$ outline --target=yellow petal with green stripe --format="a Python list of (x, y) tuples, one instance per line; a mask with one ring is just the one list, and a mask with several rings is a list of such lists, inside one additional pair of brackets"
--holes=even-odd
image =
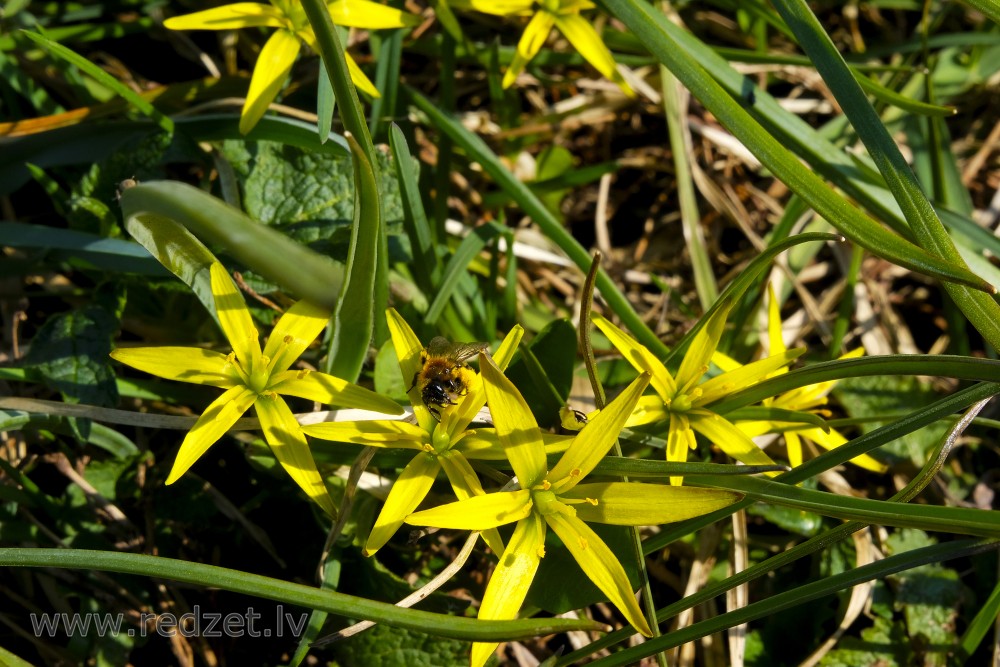
[(279, 29), (267, 40), (258, 57), (252, 76), (246, 100), (243, 107), (239, 124), (239, 130), (241, 134), (247, 135), (263, 116), (282, 88), (300, 49), (300, 42), (294, 33), (284, 29)]
[(256, 393), (240, 385), (232, 387), (211, 403), (184, 438), (165, 484), (172, 484), (178, 479), (247, 411), (257, 398)]
[(207, 385), (227, 389), (240, 383), (238, 375), (226, 355), (215, 351), (197, 348), (164, 346), (159, 347), (119, 348), (109, 353), (112, 358), (126, 365), (156, 376), (171, 380)]
[(285, 401), (278, 396), (263, 396), (256, 401), (255, 407), (266, 441), (280, 464), (305, 493), (331, 516), (337, 517), (337, 509), (317, 468), (308, 444), (300, 426)]
[(166, 19), (163, 26), (171, 30), (226, 30), (262, 26), (279, 27), (286, 24), (282, 12), (272, 5), (248, 2), (240, 2)]
[(613, 552), (589, 526), (577, 517), (566, 513), (552, 513), (545, 516), (546, 523), (556, 533), (587, 576), (608, 598), (621, 612), (629, 623), (644, 636), (651, 637), (652, 632), (635, 599), (634, 592), (623, 567)]

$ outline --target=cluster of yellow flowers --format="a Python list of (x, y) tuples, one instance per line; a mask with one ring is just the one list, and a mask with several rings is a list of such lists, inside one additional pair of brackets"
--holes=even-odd
[[(268, 27), (277, 29), (262, 48), (255, 66), (240, 121), (240, 130), (244, 135), (254, 127), (280, 92), (303, 44), (315, 50), (316, 38), (300, 2), (296, 0), (271, 0), (270, 4), (241, 2), (167, 19), (163, 24), (171, 30), (226, 30), (256, 27)], [(454, 4), (457, 8), (502, 16), (532, 16), (517, 46), (515, 56), (504, 76), (503, 87), (510, 87), (541, 49), (553, 28), (558, 28), (574, 47), (604, 76), (615, 83), (629, 96), (635, 95), (617, 69), (612, 55), (591, 23), (581, 16), (581, 11), (593, 9), (595, 5), (588, 0), (460, 0)], [(413, 27), (421, 22), (421, 17), (368, 0), (337, 0), (326, 3), (333, 22), (338, 26), (371, 30)], [(352, 58), (345, 53), (347, 65), (353, 82), (357, 88), (372, 97), (379, 97), (379, 92)]]
[[(479, 531), (500, 560), (481, 601), (480, 619), (515, 619), (544, 553), (545, 532), (552, 529), (591, 579), (636, 630), (647, 636), (652, 632), (638, 606), (623, 567), (587, 522), (630, 526), (657, 525), (691, 518), (737, 502), (739, 494), (730, 491), (682, 486), (680, 477), (666, 484), (584, 480), (602, 460), (626, 426), (667, 422), (667, 460), (684, 462), (698, 432), (735, 459), (748, 464), (773, 464), (747, 435), (770, 430), (767, 421), (736, 425), (711, 410), (713, 402), (781, 370), (803, 350), (789, 351), (772, 340), (772, 356), (744, 366), (726, 360), (731, 369), (703, 382), (721, 335), (729, 308), (719, 308), (694, 338), (675, 377), (651, 353), (605, 319), (595, 316), (595, 324), (641, 374), (573, 437), (542, 433), (521, 393), (502, 373), (516, 351), (524, 330), (515, 326), (492, 355), (479, 353), (480, 373), (472, 374), (464, 393), (434, 416), (422, 402), (420, 386), (409, 388), (414, 420), (378, 420), (300, 425), (281, 395), (301, 397), (326, 404), (372, 410), (400, 416), (405, 410), (389, 398), (324, 373), (290, 368), (327, 324), (330, 312), (304, 302), (295, 303), (277, 322), (263, 349), (246, 303), (224, 268), (218, 262), (211, 267), (211, 284), (219, 322), (233, 350), (228, 354), (194, 347), (117, 348), (112, 354), (115, 360), (161, 377), (224, 388), (183, 440), (166, 483), (174, 482), (251, 407), (255, 408), (263, 434), (278, 461), (307, 495), (333, 516), (337, 511), (314, 460), (306, 436), (334, 442), (413, 450), (415, 455), (396, 480), (364, 548), (369, 556), (385, 544), (402, 524)], [(423, 344), (403, 319), (390, 308), (387, 322), (404, 379), (420, 372)], [(508, 460), (517, 478), (512, 490), (486, 492), (469, 460)], [(438, 507), (417, 511), (443, 468), (458, 500)], [(804, 411), (820, 405), (829, 385), (772, 399), (775, 404)], [(482, 666), (498, 644), (474, 643), (472, 665)], [(494, 423), (492, 428), (469, 428), (475, 417), (488, 401)], [(829, 447), (840, 443), (801, 423), (802, 435)], [(508, 523), (517, 524), (506, 546), (497, 528)], [(548, 461), (550, 455), (560, 456), (551, 468)], [(649, 385), (656, 393), (642, 396)]]

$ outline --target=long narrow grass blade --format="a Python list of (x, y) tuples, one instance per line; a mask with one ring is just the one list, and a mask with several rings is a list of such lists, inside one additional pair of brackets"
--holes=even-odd
[(440, 316), (465, 272), (469, 263), (487, 244), (500, 236), (504, 229), (497, 224), (493, 223), (477, 227), (463, 239), (445, 268), (443, 278), (438, 286), (433, 300), (425, 316), (425, 323), (434, 324)]
[[(606, 0), (606, 4), (613, 14), (627, 25), (645, 46), (714, 114), (725, 127), (744, 143), (761, 162), (841, 232), (875, 254), (915, 271), (943, 279), (966, 284), (985, 291), (992, 289), (985, 281), (953, 261), (942, 259), (887, 231), (837, 194), (810, 170), (806, 168), (773, 136), (758, 123), (736, 99), (744, 99), (748, 82), (742, 78), (727, 92), (705, 68), (699, 54), (690, 53), (689, 42), (698, 40), (688, 35), (682, 43), (676, 36), (686, 32), (673, 25), (660, 13), (638, 0)], [(851, 162), (850, 169), (856, 174), (856, 166)], [(711, 50), (701, 45), (710, 55)]]
[(389, 141), (402, 198), (404, 217), (404, 227), (410, 240), (413, 258), (412, 267), (418, 284), (428, 295), (437, 284), (440, 278), (441, 265), (436, 250), (435, 230), (428, 221), (415, 172), (416, 168), (406, 140), (400, 127), (393, 122), (389, 131)]
[[(909, 166), (827, 34), (803, 0), (777, 0), (774, 4), (794, 33), (800, 44), (812, 60), (842, 107), (864, 144), (921, 246), (934, 255), (958, 267), (966, 268), (965, 263)], [(964, 286), (947, 283), (943, 286), (965, 315), (994, 348), (1000, 347), (1000, 307), (991, 296)]]
[[(514, 176), (484, 142), (454, 118), (441, 112), (435, 104), (415, 90), (404, 87), (403, 91), (410, 101), (422, 111), (441, 132), (448, 136), (465, 150), (471, 160), (478, 162), (483, 168), (539, 226), (546, 235), (563, 250), (582, 271), (586, 272), (591, 262), (589, 254), (559, 222), (531, 190)], [(603, 298), (640, 342), (660, 357), (667, 352), (666, 348), (635, 311), (607, 274), (602, 270), (598, 273), (597, 284)]]
[(915, 549), (891, 556), (873, 563), (802, 585), (793, 589), (772, 595), (765, 599), (738, 610), (717, 616), (613, 654), (608, 657), (589, 663), (595, 667), (614, 667), (637, 664), (643, 658), (673, 647), (678, 646), (750, 621), (771, 616), (779, 612), (850, 588), (864, 582), (881, 579), (893, 574), (928, 564), (998, 550), (1000, 541), (964, 539)]
[(174, 124), (172, 120), (160, 112), (150, 103), (92, 62), (68, 48), (41, 35), (25, 31), (21, 33), (54, 56), (59, 58), (77, 67), (102, 85), (108, 88), (126, 100), (144, 115), (153, 120), (160, 128), (169, 133), (173, 132)]

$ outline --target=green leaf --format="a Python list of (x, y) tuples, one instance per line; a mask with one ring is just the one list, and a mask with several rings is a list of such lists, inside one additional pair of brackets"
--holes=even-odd
[(460, 282), (466, 274), (468, 265), (488, 243), (500, 237), (504, 230), (502, 226), (494, 222), (476, 227), (464, 238), (448, 262), (440, 283), (437, 287), (433, 300), (424, 318), (425, 323), (432, 326), (438, 319), (455, 292)]
[[(719, 84), (717, 66), (710, 75), (703, 64), (708, 57), (699, 50), (696, 55), (691, 43), (698, 41), (650, 6), (637, 0), (606, 0), (605, 4), (614, 15), (633, 31), (638, 38), (719, 120), (732, 133), (777, 177), (809, 203), (811, 207), (852, 240), (879, 256), (921, 273), (987, 290), (991, 289), (983, 280), (949, 258), (945, 260), (887, 231), (827, 186), (813, 171), (805, 167), (735, 99), (748, 84), (743, 78), (728, 92)], [(734, 86), (732, 78), (726, 84)]]
[(744, 493), (751, 499), (814, 512), (826, 516), (888, 526), (907, 527), (989, 537), (1000, 537), (1000, 512), (966, 508), (930, 505), (914, 506), (860, 498), (849, 497), (787, 485), (780, 485), (768, 480), (745, 476), (692, 475), (685, 478), (686, 483), (724, 488)]
[(384, 223), (375, 171), (359, 145), (352, 136), (348, 136), (354, 159), (354, 180), (357, 196), (355, 203), (350, 247), (345, 269), (346, 274), (332, 321), (333, 333), (326, 371), (354, 383), (358, 378), (372, 338), (376, 314), (381, 317), (386, 307), (386, 297), (379, 298), (379, 280), (387, 281), (387, 274), (379, 275), (379, 255), (384, 253), (379, 242)]
[(191, 228), (208, 241), (224, 246), (230, 254), (242, 263), (301, 298), (331, 309), (335, 307), (340, 286), (343, 279), (343, 269), (266, 226), (257, 223), (223, 202), (190, 185), (167, 181), (152, 181), (130, 188), (122, 194), (121, 203), (126, 225), (136, 238), (170, 269), (191, 285), (196, 281), (207, 285), (207, 266), (215, 258), (185, 230), (177, 228), (179, 223)]
[(174, 124), (172, 120), (160, 112), (150, 103), (89, 60), (74, 52), (70, 49), (41, 35), (25, 31), (20, 33), (54, 56), (72, 64), (109, 89), (126, 100), (144, 115), (155, 121), (160, 128), (169, 133), (173, 132)]
[(40, 375), (47, 386), (60, 392), (66, 402), (79, 403), (111, 407), (118, 403), (118, 393), (109, 355), (112, 349), (112, 341), (119, 327), (117, 316), (102, 305), (92, 304), (69, 312), (56, 314), (49, 318), (32, 340), (30, 349), (24, 360), (24, 364)]
[[(470, 160), (479, 163), (483, 168), (533, 220), (551, 240), (559, 246), (582, 271), (587, 272), (592, 261), (588, 251), (574, 239), (530, 189), (510, 172), (482, 139), (465, 128), (457, 119), (443, 112), (431, 101), (411, 88), (403, 87), (403, 91), (408, 99), (422, 111), (439, 130), (466, 151)], [(666, 354), (666, 348), (638, 315), (607, 274), (602, 270), (598, 273), (597, 286), (605, 300), (640, 342), (656, 354), (661, 355)]]
[(371, 667), (394, 667), (398, 665), (417, 667), (465, 667), (469, 663), (469, 642), (439, 638), (414, 630), (406, 630), (378, 625), (371, 629), (346, 641), (334, 643), (329, 653), (339, 665), (363, 665)]
[[(770, 595), (767, 599), (752, 603), (740, 609), (705, 620), (656, 638), (650, 639), (638, 646), (623, 650), (588, 664), (598, 667), (622, 666), (635, 664), (644, 657), (669, 649), (750, 621), (770, 617), (782, 610), (796, 607), (812, 600), (831, 595), (863, 582), (881, 579), (887, 576), (923, 565), (983, 552), (996, 551), (1000, 546), (1000, 542), (989, 540), (958, 540), (895, 555), (843, 573), (807, 583), (793, 589)], [(556, 664), (567, 664), (562, 660)]]
[[(958, 268), (967, 270), (965, 263), (899, 149), (843, 60), (838, 50), (804, 0), (777, 0), (774, 4), (783, 17), (835, 96), (863, 142), (919, 243), (926, 251)], [(966, 316), (994, 348), (1000, 348), (1000, 307), (992, 297), (979, 291), (982, 287), (964, 280), (958, 281), (978, 289), (945, 283), (944, 288)], [(828, 218), (836, 226), (837, 219)]]
[(529, 360), (524, 354), (506, 370), (506, 374), (519, 389), (530, 407), (537, 421), (543, 429), (559, 424), (559, 410), (566, 405), (572, 383), (577, 351), (576, 330), (568, 320), (560, 319), (551, 322), (532, 340), (528, 347), (533, 358)]
[(57, 259), (72, 259), (81, 261), (84, 265), (105, 270), (161, 277), (170, 275), (140, 244), (122, 239), (107, 238), (84, 232), (16, 222), (0, 222), (0, 245), (13, 247), (47, 249), (47, 256)]
[[(545, 537), (545, 556), (541, 560), (524, 604), (536, 606), (553, 615), (564, 613), (571, 610), (584, 608), (596, 602), (607, 602), (608, 598), (589, 578), (553, 530), (548, 530)], [(633, 587), (637, 587), (639, 578), (632, 552), (628, 527), (589, 523), (588, 525), (618, 557)]]
[[(881, 417), (887, 420), (923, 405), (928, 405), (938, 397), (930, 386), (911, 376), (874, 375), (870, 377), (847, 378), (836, 385), (833, 394), (849, 416), (858, 418)], [(923, 460), (927, 450), (933, 447), (947, 428), (946, 424), (934, 424), (898, 439), (880, 449), (902, 459), (914, 461)], [(861, 426), (863, 432), (872, 431), (874, 426)]]
[(320, 0), (302, 0), (302, 5), (316, 38), (316, 46), (332, 85), (334, 96), (338, 102), (341, 116), (346, 131), (354, 136), (360, 147), (361, 152), (370, 162), (374, 160), (374, 148), (369, 130), (364, 118), (362, 107), (355, 88), (348, 71), (342, 44), (325, 3)]
[(421, 197), (418, 181), (419, 162), (413, 159), (402, 131), (397, 124), (391, 123), (389, 134), (389, 140), (402, 201), (404, 226), (411, 245), (413, 261), (412, 266), (417, 283), (425, 293), (430, 294), (439, 283), (441, 270), (441, 264), (436, 249), (435, 229), (428, 221)]
[[(244, 193), (243, 205), (247, 215), (267, 225), (281, 228), (292, 237), (304, 243), (315, 243), (318, 251), (338, 251), (337, 260), (345, 260), (349, 241), (350, 222), (353, 217), (357, 190), (354, 183), (352, 158), (346, 154), (285, 145), (279, 142), (235, 140), (224, 141), (221, 151), (233, 167)], [(399, 186), (388, 155), (378, 152), (380, 177), (379, 188), (385, 219), (392, 222), (403, 220), (403, 210)], [(323, 242), (336, 245), (332, 248), (324, 247)]]

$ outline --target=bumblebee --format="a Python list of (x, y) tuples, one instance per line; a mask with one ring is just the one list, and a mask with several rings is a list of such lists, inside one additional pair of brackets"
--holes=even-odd
[(468, 391), (468, 384), (475, 373), (466, 361), (489, 348), (486, 343), (452, 343), (440, 336), (432, 339), (420, 355), (421, 369), (415, 373), (409, 390), (418, 387), (422, 401), (435, 419), (441, 421), (441, 411), (452, 405), (457, 405), (457, 397), (464, 396)]

